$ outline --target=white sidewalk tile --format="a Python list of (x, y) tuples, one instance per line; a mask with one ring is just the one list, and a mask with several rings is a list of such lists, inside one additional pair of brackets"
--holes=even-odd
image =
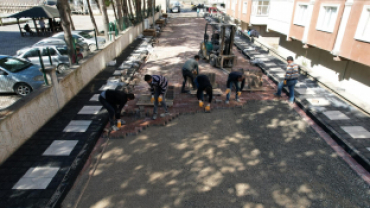
[(47, 149), (43, 154), (43, 156), (69, 156), (72, 151), (78, 142), (78, 140), (55, 140)]
[(346, 132), (353, 138), (357, 139), (361, 139), (370, 138), (370, 132), (365, 129), (364, 127), (360, 126), (341, 126), (342, 129)]
[(55, 176), (59, 169), (58, 167), (36, 167), (34, 168), (30, 168), (22, 178), (14, 185), (12, 189), (46, 189), (49, 184), (54, 176)]
[(79, 112), (78, 114), (98, 114), (102, 107), (103, 106), (84, 106)]
[(322, 113), (327, 116), (330, 120), (346, 120), (350, 119), (350, 118), (346, 116), (346, 115), (339, 111), (327, 111)]
[(99, 101), (99, 98), (100, 94), (94, 94), (90, 99), (89, 101)]
[(316, 94), (313, 89), (307, 88), (300, 88), (296, 89), (298, 88), (294, 89), (300, 94)]
[(310, 99), (306, 99), (311, 105), (316, 106), (326, 106), (330, 105), (330, 102), (327, 100), (323, 98), (308, 98)]

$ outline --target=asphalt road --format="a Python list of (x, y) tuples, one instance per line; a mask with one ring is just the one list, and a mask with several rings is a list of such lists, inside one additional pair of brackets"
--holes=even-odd
[(251, 101), (242, 109), (216, 110), (209, 114), (201, 113), (193, 115), (181, 116), (164, 127), (151, 127), (137, 136), (118, 140), (109, 140), (100, 160), (92, 171), (84, 171), (63, 203), (62, 207), (133, 207), (137, 208), (172, 207), (229, 207), (258, 208), (301, 207), (319, 208), (348, 207), (370, 207), (370, 194), (369, 187), (307, 124), (289, 105), (281, 101)]

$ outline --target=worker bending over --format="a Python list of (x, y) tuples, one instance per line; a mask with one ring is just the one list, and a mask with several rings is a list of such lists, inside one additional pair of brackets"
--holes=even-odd
[(208, 112), (210, 111), (210, 105), (212, 101), (213, 95), (212, 85), (211, 84), (209, 78), (205, 75), (198, 75), (194, 81), (197, 87), (197, 96), (199, 103), (199, 107), (203, 107), (204, 105), (204, 90), (208, 96), (208, 103), (205, 108), (205, 111)]
[[(130, 94), (126, 94), (125, 92), (117, 90), (108, 90), (102, 92), (99, 97), (99, 100), (105, 109), (106, 108), (109, 114), (110, 127), (110, 131), (117, 131), (122, 124), (125, 124), (125, 121), (120, 119), (121, 115), (122, 108), (124, 107), (127, 102), (127, 101), (134, 100), (135, 98), (134, 94), (128, 93)], [(116, 122), (114, 119), (115, 116)]]
[(154, 120), (157, 119), (157, 110), (159, 102), (161, 102), (161, 104), (165, 110), (165, 114), (161, 114), (161, 117), (165, 117), (166, 115), (170, 115), (167, 108), (165, 100), (167, 89), (168, 82), (166, 78), (166, 77), (159, 75), (145, 75), (144, 80), (148, 83), (151, 88), (150, 87), (152, 97), (151, 98), (151, 102), (154, 102), (154, 106), (153, 115), (152, 119)]
[(182, 72), (184, 80), (183, 83), (181, 92), (183, 93), (187, 93), (189, 92), (185, 90), (185, 86), (187, 81), (187, 78), (190, 78), (193, 89), (193, 90), (196, 89), (194, 82), (194, 75), (198, 75), (199, 71), (198, 65), (199, 57), (197, 54), (195, 57), (194, 55), (194, 59), (190, 59), (186, 61), (182, 68)]
[(236, 91), (236, 93), (235, 98), (237, 102), (240, 102), (239, 98), (241, 94), (242, 89), (244, 88), (245, 82), (245, 76), (240, 72), (234, 71), (229, 74), (228, 79), (226, 85), (227, 89), (226, 90), (227, 97), (226, 95), (226, 104), (228, 104), (230, 99), (232, 85), (235, 85)]

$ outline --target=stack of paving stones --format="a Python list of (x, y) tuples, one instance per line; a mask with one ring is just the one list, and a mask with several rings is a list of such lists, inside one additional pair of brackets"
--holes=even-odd
[[(320, 86), (318, 81), (301, 73), (299, 77), (298, 82), (295, 88), (295, 102), (333, 138), (340, 145), (358, 162), (370, 172), (370, 117), (350, 104), (343, 100), (333, 93)], [(284, 80), (287, 64), (280, 59), (270, 55), (268, 50), (261, 48), (250, 42), (250, 38), (243, 35), (236, 37), (235, 42), (236, 47), (253, 62), (258, 66), (276, 83), (280, 82)], [(288, 87), (283, 90), (288, 93)]]
[[(118, 89), (127, 86), (130, 79), (149, 53), (151, 38), (137, 38), (117, 59), (118, 63), (122, 62), (121, 66), (109, 66), (99, 74), (86, 86), (59, 112), (41, 128), (17, 150), (0, 166), (0, 207), (54, 207), (59, 206), (84, 164), (98, 139), (102, 133), (104, 128), (108, 122), (108, 112), (103, 108), (98, 100), (99, 95), (103, 90), (112, 89)], [(127, 69), (127, 73), (123, 75), (120, 72)], [(123, 68), (127, 66), (131, 66), (124, 69)]]

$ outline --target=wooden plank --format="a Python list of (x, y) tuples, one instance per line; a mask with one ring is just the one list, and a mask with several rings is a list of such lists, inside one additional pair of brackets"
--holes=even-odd
[[(217, 88), (213, 89), (213, 95), (218, 95), (218, 96), (223, 94), (222, 90), (220, 88)], [(195, 95), (197, 94), (197, 90), (192, 90), (191, 89), (190, 94)], [(206, 94), (206, 92), (203, 93)]]

